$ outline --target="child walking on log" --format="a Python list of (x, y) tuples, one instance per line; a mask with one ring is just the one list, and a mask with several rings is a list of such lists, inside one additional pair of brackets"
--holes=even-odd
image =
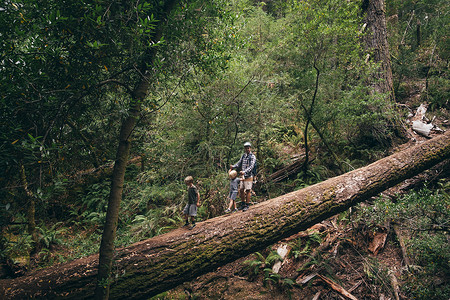
[(229, 204), (228, 209), (225, 210), (225, 213), (234, 212), (238, 211), (237, 210), (236, 205), (236, 198), (238, 193), (238, 189), (241, 178), (237, 177), (237, 171), (233, 170), (232, 169), (229, 173), (230, 185), (230, 190), (229, 194), (227, 198), (229, 200)]
[(190, 217), (192, 225), (188, 229), (192, 229), (196, 226), (195, 222), (195, 218), (197, 214), (197, 207), (200, 206), (200, 196), (197, 188), (193, 183), (193, 178), (192, 176), (188, 176), (184, 179), (185, 183), (188, 187), (188, 202), (185, 207), (183, 211), (184, 217), (186, 222), (185, 223), (184, 227), (188, 227), (189, 225), (189, 217)]

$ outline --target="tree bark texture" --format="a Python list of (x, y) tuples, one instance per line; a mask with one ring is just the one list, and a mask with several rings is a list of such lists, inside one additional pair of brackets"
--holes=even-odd
[(365, 39), (365, 45), (367, 50), (373, 54), (373, 61), (381, 65), (375, 74), (373, 74), (374, 77), (373, 84), (375, 91), (379, 93), (390, 93), (390, 96), (393, 97), (393, 78), (391, 66), (390, 56), (387, 38), (387, 31), (385, 13), (385, 5), (384, 0), (363, 0), (363, 9), (365, 13), (365, 22), (369, 31)]
[[(180, 228), (165, 234), (132, 245), (126, 248), (117, 250), (115, 260), (115, 280), (111, 285), (110, 299), (145, 299), (183, 283), (243, 256), (253, 253), (322, 221), (399, 183), (406, 179), (414, 176), (442, 161), (450, 158), (450, 132), (380, 160), (367, 166), (303, 189), (252, 206), (248, 211), (216, 217), (200, 223), (192, 230)], [(93, 255), (79, 260), (36, 271), (26, 277), (0, 281), (0, 297), (8, 299), (41, 298), (88, 299), (93, 296), (95, 278), (97, 271), (97, 256)]]

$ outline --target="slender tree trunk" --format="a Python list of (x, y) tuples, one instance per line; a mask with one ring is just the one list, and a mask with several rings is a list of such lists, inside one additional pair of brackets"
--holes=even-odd
[[(110, 277), (112, 265), (115, 257), (115, 253), (114, 242), (115, 240), (123, 188), (124, 179), (126, 167), (131, 145), (131, 136), (141, 111), (141, 105), (148, 94), (149, 88), (149, 66), (152, 66), (156, 55), (156, 47), (152, 47), (144, 56), (140, 68), (141, 79), (133, 92), (129, 114), (122, 124), (119, 137), (119, 145), (117, 151), (115, 164), (112, 176), (112, 180), (105, 223), (99, 253), (99, 258), (97, 280), (95, 291), (95, 299), (109, 299), (111, 277)], [(161, 14), (156, 18), (160, 21), (155, 31), (153, 42), (159, 42), (161, 38), (165, 21), (173, 8), (177, 0), (166, 0)]]
[(315, 88), (313, 96), (309, 110), (305, 110), (306, 120), (307, 118), (306, 123), (304, 131), (304, 136), (305, 142), (304, 140), (305, 148), (305, 159), (302, 168), (304, 173), (303, 176), (307, 177), (307, 173), (309, 162), (309, 155), (308, 134), (308, 129), (309, 125), (311, 122), (312, 115), (318, 90), (320, 72), (316, 65), (315, 61), (313, 66), (316, 71), (316, 75)]
[(315, 130), (324, 144), (325, 146), (333, 157), (339, 169), (343, 172), (344, 172), (344, 170), (341, 165), (340, 161), (335, 152), (334, 152), (324, 136), (320, 130), (312, 120), (310, 114), (309, 116), (308, 111), (306, 107), (302, 104), (301, 105), (302, 107), (306, 113), (308, 119), (309, 119), (312, 126)]
[[(130, 138), (140, 112), (141, 100), (134, 100), (134, 103), (130, 111), (129, 115), (123, 123), (121, 129), (119, 139), (119, 144), (116, 157), (116, 161), (114, 167), (106, 217), (99, 254), (99, 260), (97, 281), (96, 294), (96, 299), (109, 299), (109, 277), (114, 257), (114, 243), (116, 236), (116, 232), (118, 220), (118, 216), (120, 211), (120, 204), (122, 196), (125, 172), (128, 159), (131, 142)], [(144, 85), (142, 88), (146, 88)]]
[(416, 35), (416, 39), (417, 41), (416, 46), (417, 48), (420, 47), (421, 43), (421, 24), (420, 20), (417, 20)]
[(28, 230), (28, 234), (31, 235), (36, 247), (38, 242), (38, 239), (36, 231), (35, 210), (35, 201), (34, 194), (29, 190), (28, 185), (25, 168), (23, 164), (21, 164), (20, 167), (20, 174), (21, 184), (27, 201), (27, 216)]
[[(257, 204), (244, 213), (223, 215), (197, 224), (193, 230), (179, 229), (132, 245), (118, 251), (117, 255), (115, 279), (111, 286), (111, 299), (146, 299), (210, 271), (236, 259), (261, 250), (278, 241), (290, 236), (370, 198), (408, 178), (412, 177), (450, 157), (450, 130), (446, 134), (382, 159), (367, 166), (294, 192)], [(37, 270), (28, 276), (11, 280), (0, 280), (0, 299), (23, 299), (27, 298), (44, 299), (60, 298), (69, 299), (90, 299), (93, 294), (93, 280), (96, 276), (97, 256), (93, 255), (89, 257), (43, 270)]]
[(231, 143), (227, 158), (227, 168), (229, 167), (231, 163), (231, 159), (232, 151), (234, 147), (236, 144), (237, 138), (239, 131), (239, 125), (238, 118), (240, 118), (240, 105), (238, 101), (236, 103), (237, 107), (237, 111), (235, 116), (234, 117), (234, 135), (233, 142)]

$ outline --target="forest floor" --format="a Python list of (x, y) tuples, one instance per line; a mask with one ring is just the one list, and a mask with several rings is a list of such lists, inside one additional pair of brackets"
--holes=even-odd
[[(184, 294), (187, 299), (341, 299), (355, 297), (354, 299), (395, 299), (395, 293), (403, 298), (396, 282), (400, 282), (404, 266), (401, 248), (395, 233), (387, 228), (368, 228), (361, 222), (341, 221), (337, 215), (327, 220), (307, 230), (280, 242), (260, 253), (247, 256), (219, 268), (215, 271), (196, 278), (166, 293), (160, 295), (160, 299), (182, 299)], [(267, 261), (271, 254), (278, 250), (282, 255), (286, 254), (278, 271)], [(255, 266), (261, 261), (257, 268), (249, 265)]]

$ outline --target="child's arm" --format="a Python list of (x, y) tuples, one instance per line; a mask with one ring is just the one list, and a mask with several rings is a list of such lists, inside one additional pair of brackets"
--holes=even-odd
[(198, 190), (197, 192), (197, 207), (201, 206), (200, 205), (200, 196)]

